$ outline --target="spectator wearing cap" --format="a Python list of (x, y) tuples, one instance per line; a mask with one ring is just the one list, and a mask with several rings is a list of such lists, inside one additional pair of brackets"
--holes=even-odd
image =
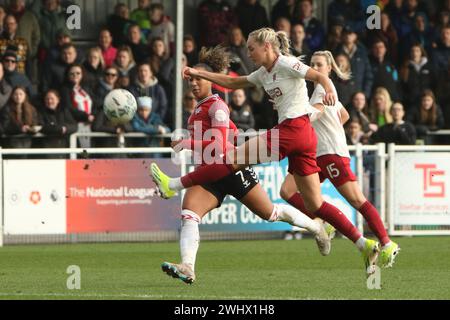
[(39, 60), (42, 64), (45, 61), (48, 50), (55, 45), (57, 37), (57, 33), (61, 30), (69, 31), (66, 24), (66, 17), (60, 6), (60, 0), (34, 0), (31, 6), (31, 10), (35, 15), (38, 21), (39, 21), (41, 38), (38, 55)]
[(324, 44), (325, 38), (325, 32), (324, 28), (322, 24), (317, 18), (313, 17), (313, 9), (312, 0), (299, 0), (297, 6), (294, 16), (293, 23), (300, 23), (304, 26), (306, 35), (306, 39), (305, 40), (311, 50), (314, 51), (322, 49)]
[(18, 60), (17, 69), (20, 73), (25, 73), (27, 59), (29, 54), (28, 44), (25, 38), (19, 37), (17, 34), (17, 30), (18, 26), (17, 21), (14, 15), (9, 14), (5, 17), (4, 24), (5, 27), (0, 39), (0, 54), (4, 54), (5, 50), (15, 50)]
[(136, 98), (144, 96), (152, 98), (152, 107), (153, 113), (158, 114), (161, 119), (165, 119), (168, 112), (168, 101), (167, 96), (163, 88), (159, 83), (159, 80), (154, 76), (153, 71), (149, 63), (144, 63), (138, 66), (138, 72), (137, 79), (134, 85), (130, 86), (129, 90)]
[(2, 58), (2, 63), (4, 68), (6, 81), (10, 84), (13, 88), (19, 86), (26, 88), (27, 93), (30, 98), (33, 99), (35, 95), (35, 91), (30, 80), (25, 74), (18, 72), (17, 67), (17, 56), (15, 52), (11, 51), (6, 51)]
[(41, 84), (41, 91), (46, 92), (50, 89), (54, 89), (58, 90), (62, 85), (64, 81), (65, 77), (65, 73), (68, 67), (77, 62), (78, 55), (74, 44), (69, 43), (63, 45), (60, 52), (60, 58), (54, 63), (48, 65), (43, 75), (43, 78)]
[(373, 88), (385, 87), (394, 101), (400, 101), (402, 97), (401, 92), (400, 80), (398, 72), (396, 68), (392, 63), (387, 56), (387, 51), (386, 44), (380, 39), (372, 44), (370, 59), (370, 61), (374, 78), (373, 83)]
[(4, 68), (2, 63), (0, 63), (0, 110), (5, 106), (9, 98), (12, 91), (12, 88), (10, 84), (6, 81), (5, 77)]
[(161, 118), (157, 113), (153, 112), (152, 103), (152, 99), (149, 97), (137, 97), (137, 103), (138, 107), (137, 112), (131, 122), (133, 129), (137, 132), (141, 132), (150, 136), (139, 143), (141, 147), (142, 146), (157, 147), (161, 146), (162, 139), (157, 139), (150, 137), (152, 136), (160, 134), (170, 133), (170, 129), (163, 122)]
[(99, 35), (98, 44), (102, 51), (103, 58), (105, 62), (105, 66), (107, 67), (112, 66), (117, 55), (117, 48), (116, 48), (112, 45), (113, 39), (111, 33), (108, 29), (105, 28), (100, 31)]
[(139, 0), (138, 3), (138, 7), (131, 12), (130, 17), (131, 20), (138, 24), (145, 38), (147, 37), (151, 29), (151, 23), (149, 17), (149, 11), (151, 3), (151, 0)]
[(234, 10), (235, 10), (238, 22), (238, 24), (242, 31), (245, 38), (247, 38), (250, 32), (270, 25), (267, 14), (266, 9), (262, 6), (258, 0), (239, 0)]
[(352, 74), (353, 78), (356, 83), (356, 87), (358, 91), (363, 91), (366, 97), (370, 97), (372, 89), (373, 79), (373, 75), (371, 66), (368, 57), (367, 49), (364, 46), (364, 45), (358, 42), (358, 36), (355, 32), (348, 28), (344, 28), (343, 35), (342, 44), (337, 48), (336, 53), (343, 53), (347, 55), (350, 59)]

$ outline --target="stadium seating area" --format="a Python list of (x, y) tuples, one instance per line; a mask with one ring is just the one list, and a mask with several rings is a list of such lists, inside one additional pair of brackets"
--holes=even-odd
[[(341, 68), (352, 72), (352, 78), (346, 81), (333, 77), (341, 101), (350, 112), (351, 118), (346, 127), (349, 144), (387, 142), (405, 144), (449, 142), (436, 139), (430, 132), (450, 128), (450, 98), (449, 94), (450, 50), (449, 1), (441, 0), (426, 1), (412, 0), (334, 0), (328, 2), (326, 22), (316, 19), (314, 9), (317, 4), (312, 0), (280, 0), (274, 3), (269, 13), (257, 0), (241, 0), (230, 2), (219, 0), (200, 1), (197, 10), (198, 34), (185, 34), (183, 40), (183, 63), (191, 66), (196, 63), (199, 47), (223, 44), (229, 47), (232, 62), (227, 72), (232, 75), (245, 75), (256, 69), (247, 56), (246, 38), (252, 30), (266, 26), (285, 31), (291, 39), (292, 54), (304, 57), (306, 64), (313, 51), (330, 50)], [(26, 4), (25, 0), (16, 0), (0, 6), (0, 129), (3, 148), (46, 147), (67, 147), (70, 133), (95, 131), (112, 133), (137, 132), (166, 133), (173, 129), (175, 68), (174, 57), (175, 27), (160, 1), (140, 0), (138, 8), (131, 8), (122, 2), (116, 5), (112, 14), (101, 28), (95, 46), (85, 49), (73, 40), (73, 35), (66, 25), (67, 17), (58, 0), (35, 0)], [(232, 120), (242, 129), (269, 129), (277, 120), (267, 96), (259, 89), (231, 91), (217, 86), (213, 89), (230, 105)], [(103, 98), (113, 88), (127, 88), (137, 97), (149, 95), (152, 99), (151, 113), (144, 118), (126, 125), (116, 126), (108, 122), (102, 111)], [(369, 30), (366, 25), (366, 7), (376, 3), (381, 9), (381, 29)], [(195, 106), (195, 99), (184, 82), (183, 87), (183, 124)], [(104, 139), (78, 142), (82, 146), (117, 146), (117, 141)], [(144, 145), (159, 146), (162, 141), (146, 138)]]

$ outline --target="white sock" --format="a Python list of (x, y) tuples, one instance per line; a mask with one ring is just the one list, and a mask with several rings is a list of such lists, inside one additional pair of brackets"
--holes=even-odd
[(390, 241), (383, 246), (382, 247), (383, 250), (387, 248), (391, 245), (391, 241)]
[(355, 244), (360, 251), (361, 251), (365, 248), (366, 238), (365, 238), (361, 236), (356, 242)]
[(181, 178), (170, 178), (169, 183), (169, 188), (176, 191), (180, 191), (180, 190), (184, 189), (184, 187), (181, 181)]
[(320, 227), (319, 223), (313, 220), (307, 216), (302, 213), (294, 207), (282, 204), (274, 204), (274, 210), (270, 219), (270, 221), (281, 221), (286, 222), (294, 226), (306, 229), (314, 234), (320, 233)]
[(196, 256), (199, 246), (200, 239), (199, 232), (199, 227), (200, 217), (194, 212), (186, 209), (182, 211), (182, 216), (180, 238), (180, 245), (181, 259), (182, 263), (191, 265), (193, 271), (195, 267)]

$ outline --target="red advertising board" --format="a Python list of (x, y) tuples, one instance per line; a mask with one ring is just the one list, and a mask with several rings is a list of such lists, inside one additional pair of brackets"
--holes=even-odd
[(148, 173), (150, 163), (155, 162), (166, 172), (172, 176), (180, 176), (180, 167), (172, 163), (171, 159), (120, 159), (108, 160), (99, 159), (95, 160), (71, 160), (66, 162), (67, 233), (112, 232), (127, 232), (175, 230), (179, 227), (180, 215), (180, 197), (175, 197), (169, 200), (164, 200), (155, 195), (155, 186)]

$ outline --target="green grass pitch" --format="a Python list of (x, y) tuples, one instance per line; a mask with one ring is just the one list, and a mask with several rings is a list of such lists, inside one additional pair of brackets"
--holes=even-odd
[[(201, 243), (196, 268), (197, 282), (189, 286), (179, 280), (169, 277), (161, 271), (160, 264), (164, 261), (179, 261), (179, 246), (177, 242), (166, 243), (98, 244), (7, 246), (0, 249), (0, 299), (189, 299), (393, 299), (450, 299), (450, 237), (395, 238), (402, 248), (393, 269), (381, 269), (381, 290), (367, 290), (362, 258), (348, 239), (333, 239), (332, 254), (327, 257), (321, 257), (312, 238), (295, 241), (274, 240), (266, 241), (205, 241)], [(81, 270), (81, 290), (68, 290), (66, 284), (69, 275), (66, 271), (69, 265), (78, 265)]]

